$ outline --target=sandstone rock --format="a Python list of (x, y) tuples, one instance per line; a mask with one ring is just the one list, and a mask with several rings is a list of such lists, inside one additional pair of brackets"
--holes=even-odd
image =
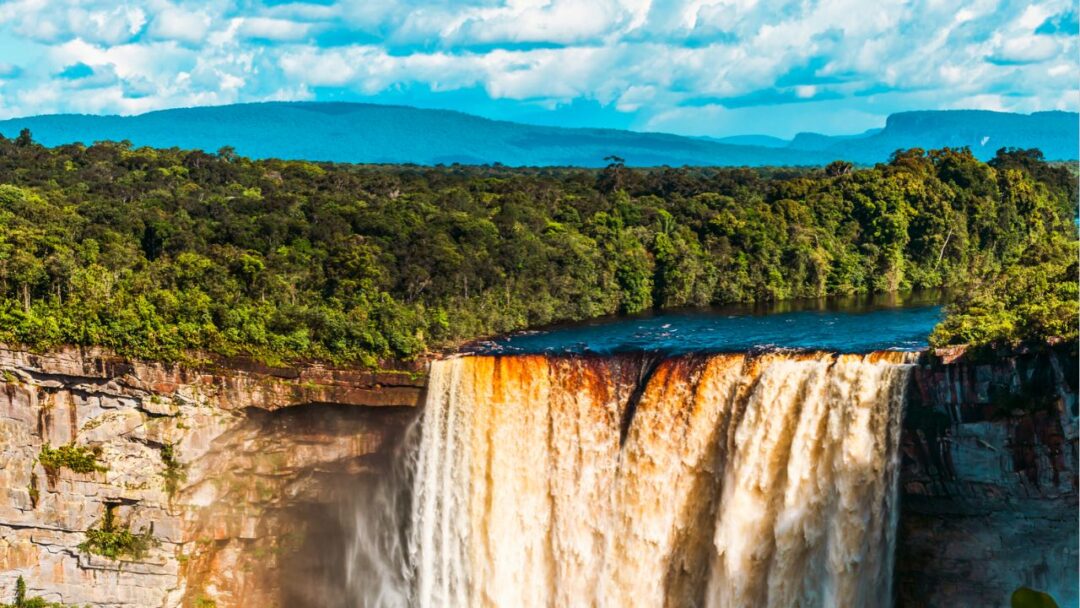
[(915, 375), (906, 416), (902, 450), (901, 512), (895, 584), (899, 606), (1008, 606), (1010, 593), (1022, 584), (1051, 592), (1061, 606), (1077, 605), (1078, 548), (1077, 395), (1077, 361), (1075, 349), (1062, 346), (1047, 352), (1000, 353), (992, 362), (969, 362), (962, 351), (941, 353), (941, 360), (925, 359)]
[[(355, 470), (357, 460), (385, 451), (412, 413), (401, 409), (374, 415), (375, 406), (414, 406), (423, 399), (423, 376), (412, 370), (387, 374), (313, 367), (298, 369), (272, 369), (239, 360), (219, 361), (201, 369), (124, 360), (95, 349), (68, 349), (40, 355), (0, 346), (0, 366), (7, 381), (0, 389), (0, 599), (11, 597), (17, 577), (23, 576), (32, 595), (70, 604), (106, 607), (169, 607), (187, 605), (198, 598), (213, 599), (219, 608), (280, 605), (282, 574), (278, 571), (290, 556), (278, 547), (282, 535), (306, 525), (307, 506), (329, 501), (336, 488), (326, 472)], [(143, 558), (116, 561), (78, 551), (87, 529), (99, 525), (110, 504), (121, 522), (135, 530), (152, 528), (157, 544)], [(36, 460), (43, 444), (98, 446), (107, 472), (80, 474), (61, 468), (53, 481)], [(182, 473), (171, 494), (164, 475), (171, 465)], [(174, 465), (164, 462), (161, 448), (173, 444)]]

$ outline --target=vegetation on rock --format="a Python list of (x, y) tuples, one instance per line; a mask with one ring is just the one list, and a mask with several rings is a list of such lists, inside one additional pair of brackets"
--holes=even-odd
[(1026, 587), (1020, 587), (1011, 595), (1010, 604), (1012, 608), (1058, 608), (1056, 601), (1048, 594)]
[(187, 473), (184, 465), (177, 460), (174, 444), (168, 443), (161, 447), (160, 453), (162, 461), (165, 467), (161, 474), (164, 480), (166, 492), (170, 498), (175, 494), (180, 484), (187, 480)]
[(17, 578), (13, 602), (9, 604), (5, 603), (0, 603), (0, 608), (67, 608), (62, 603), (50, 602), (39, 596), (27, 597), (27, 587), (23, 576)]
[(467, 339), (560, 321), (661, 308), (969, 285), (933, 338), (935, 345), (1076, 336), (1076, 182), (1067, 168), (1047, 164), (1033, 151), (1002, 150), (991, 163), (981, 163), (966, 150), (903, 151), (869, 170), (840, 165), (818, 170), (711, 168), (629, 169), (617, 160), (605, 170), (554, 168), (367, 166), (247, 159), (226, 148), (214, 155), (199, 151), (134, 148), (126, 143), (41, 147), (28, 136), (0, 142), (0, 341), (46, 348), (63, 344), (100, 345), (130, 356), (177, 361), (192, 352), (250, 355), (272, 363), (307, 359), (374, 365), (382, 358), (408, 358)]
[(114, 560), (123, 558), (136, 559), (142, 558), (158, 541), (153, 537), (152, 528), (144, 529), (137, 533), (132, 532), (128, 525), (121, 525), (116, 522), (115, 505), (107, 504), (100, 528), (91, 528), (86, 531), (86, 540), (78, 546), (79, 550), (85, 553), (96, 554)]
[(76, 473), (82, 474), (107, 471), (107, 467), (99, 463), (100, 451), (99, 447), (93, 449), (73, 444), (63, 445), (57, 448), (52, 448), (48, 443), (42, 446), (38, 459), (50, 479), (54, 482), (61, 468), (66, 468)]
[(36, 473), (32, 472), (28, 486), (28, 494), (30, 498), (32, 508), (36, 508), (40, 498), (40, 492), (38, 486), (38, 477)]

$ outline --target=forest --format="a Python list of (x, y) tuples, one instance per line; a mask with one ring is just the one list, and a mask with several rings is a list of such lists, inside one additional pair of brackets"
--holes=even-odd
[(0, 142), (0, 341), (42, 348), (71, 344), (103, 346), (128, 356), (181, 361), (201, 354), (246, 355), (271, 363), (310, 360), (374, 366), (387, 359), (407, 359), (479, 337), (556, 322), (677, 307), (950, 287), (960, 294), (931, 338), (934, 345), (1077, 339), (1077, 182), (1068, 167), (1046, 163), (1037, 150), (1003, 150), (985, 164), (965, 149), (906, 150), (869, 169), (838, 161), (823, 168), (628, 168), (615, 156), (605, 169), (355, 165), (246, 159), (227, 147), (213, 154), (195, 150), (136, 148), (124, 141), (44, 148), (27, 132)]

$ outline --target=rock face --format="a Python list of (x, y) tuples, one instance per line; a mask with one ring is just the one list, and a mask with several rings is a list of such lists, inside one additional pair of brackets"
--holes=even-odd
[(949, 362), (927, 356), (915, 375), (915, 385), (911, 388), (904, 432), (901, 510), (896, 576), (899, 606), (1008, 606), (1010, 593), (1022, 584), (1051, 593), (1061, 606), (1077, 606), (1078, 567), (1077, 432), (1077, 360), (1075, 346), (1045, 352), (1013, 353), (978, 359), (966, 355)]
[[(378, 495), (371, 489), (387, 481), (392, 452), (400, 446), (424, 396), (426, 379), (419, 368), (377, 373), (311, 367), (269, 368), (242, 361), (220, 361), (198, 368), (126, 361), (99, 351), (70, 349), (39, 356), (0, 346), (0, 602), (9, 601), (18, 576), (25, 578), (31, 594), (70, 604), (116, 607), (348, 606), (348, 598), (333, 596), (340, 583), (357, 502)], [(901, 503), (895, 584), (899, 606), (1006, 606), (1011, 591), (1022, 584), (1052, 592), (1062, 606), (1077, 604), (1077, 358), (1075, 346), (1042, 353), (1012, 353), (988, 359), (924, 357), (913, 377), (902, 442)], [(88, 529), (100, 526), (107, 508), (131, 530), (149, 529), (157, 542), (143, 558), (113, 560), (79, 550)], [(105, 472), (75, 473), (63, 467), (51, 475), (38, 460), (43, 447), (69, 444), (98, 450)]]
[[(272, 369), (230, 360), (200, 369), (131, 362), (90, 350), (66, 350), (42, 356), (0, 347), (0, 601), (10, 601), (17, 577), (24, 577), (30, 594), (69, 604), (103, 606), (271, 606), (284, 604), (283, 569), (296, 568), (303, 537), (328, 528), (320, 517), (355, 483), (378, 471), (423, 399), (423, 377), (414, 370), (368, 373), (322, 368)], [(88, 529), (100, 526), (107, 508), (131, 531), (149, 530), (156, 542), (145, 556), (113, 560), (79, 550)], [(96, 450), (107, 471), (75, 473), (66, 468), (47, 472), (38, 459), (43, 447), (69, 444)]]

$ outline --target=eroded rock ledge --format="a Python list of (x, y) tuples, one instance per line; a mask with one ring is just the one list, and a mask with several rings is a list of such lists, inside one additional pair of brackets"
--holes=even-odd
[(197, 366), (139, 361), (120, 357), (98, 348), (68, 348), (40, 355), (0, 345), (0, 367), (17, 371), (45, 382), (105, 386), (136, 395), (142, 394), (174, 395), (179, 399), (188, 398), (190, 393), (199, 395), (205, 403), (227, 410), (250, 407), (270, 410), (306, 403), (332, 403), (344, 405), (381, 406), (415, 406), (421, 403), (426, 382), (423, 363), (397, 364), (379, 370), (345, 369), (316, 364), (290, 367), (271, 367), (246, 358), (212, 358)]

